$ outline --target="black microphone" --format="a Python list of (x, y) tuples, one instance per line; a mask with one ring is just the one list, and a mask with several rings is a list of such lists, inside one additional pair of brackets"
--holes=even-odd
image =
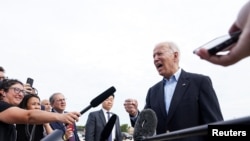
[(157, 117), (155, 113), (152, 109), (146, 109), (142, 110), (137, 119), (134, 127), (134, 131), (133, 138), (134, 136), (134, 141), (140, 141), (146, 138), (147, 137), (153, 136), (156, 132), (157, 122), (158, 122)]
[[(84, 109), (80, 112), (81, 115), (87, 111), (92, 107), (96, 107), (97, 106), (101, 103), (116, 91), (115, 87), (111, 86), (113, 87), (111, 87), (99, 95), (91, 101), (89, 106)], [(63, 132), (62, 130), (56, 129), (52, 132), (52, 133), (43, 138), (41, 141), (63, 141), (62, 137), (64, 133)], [(109, 121), (110, 121), (113, 116), (112, 116)], [(110, 133), (112, 131), (111, 129)], [(116, 117), (115, 118), (116, 120)]]
[(115, 125), (115, 124), (117, 117), (114, 113), (110, 118), (106, 125), (105, 126), (101, 133), (101, 136), (100, 141), (106, 141), (111, 133), (114, 125)]
[(96, 107), (97, 106), (101, 103), (116, 91), (115, 87), (111, 86), (113, 87), (111, 87), (102, 93), (91, 101), (89, 106), (84, 109), (80, 112), (81, 115), (87, 111), (92, 107)]
[(63, 131), (59, 129), (55, 129), (53, 132), (47, 135), (42, 139), (40, 140), (43, 141), (64, 141), (63, 138), (64, 131), (63, 133)]

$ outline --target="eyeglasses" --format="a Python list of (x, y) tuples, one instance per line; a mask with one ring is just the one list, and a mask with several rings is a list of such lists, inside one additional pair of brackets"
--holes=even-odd
[(65, 102), (67, 100), (63, 98), (64, 99), (60, 99), (54, 100), (57, 102)]
[(25, 95), (25, 91), (15, 87), (11, 87), (8, 89), (13, 89), (16, 94), (20, 94), (20, 92), (24, 95)]

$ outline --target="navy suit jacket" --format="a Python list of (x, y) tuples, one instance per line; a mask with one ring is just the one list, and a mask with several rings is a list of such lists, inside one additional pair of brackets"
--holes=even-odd
[[(104, 128), (106, 124), (106, 120), (104, 116), (105, 116), (102, 110), (97, 110), (99, 111), (96, 111), (89, 113), (85, 128), (85, 141), (100, 141), (101, 137), (101, 133)], [(115, 135), (116, 141), (122, 141), (122, 138), (120, 126), (119, 118), (118, 115), (115, 124)], [(113, 114), (112, 112), (111, 114)]]
[[(150, 88), (149, 89), (146, 98), (146, 104), (144, 108), (150, 108), (154, 110), (157, 116), (158, 122), (156, 132), (160, 134), (173, 131), (182, 129), (214, 122), (223, 120), (223, 118), (219, 103), (215, 92), (213, 88), (212, 83), (209, 77), (204, 75), (185, 72), (184, 70), (181, 70), (181, 73), (175, 89), (174, 94), (171, 101), (168, 114), (166, 111), (164, 97), (164, 82), (163, 80), (159, 82)], [(206, 140), (202, 137), (194, 137), (190, 138), (184, 138), (177, 141), (183, 140), (188, 141), (202, 141)], [(131, 121), (133, 126), (136, 121)]]
[[(63, 131), (65, 134), (65, 128), (64, 123), (60, 122), (51, 122), (50, 125), (52, 128), (52, 129), (56, 130), (54, 129), (59, 129)], [(74, 125), (74, 133), (75, 141), (80, 141), (79, 137), (77, 133), (77, 129), (75, 123)], [(55, 112), (53, 108), (52, 111), (53, 112)]]

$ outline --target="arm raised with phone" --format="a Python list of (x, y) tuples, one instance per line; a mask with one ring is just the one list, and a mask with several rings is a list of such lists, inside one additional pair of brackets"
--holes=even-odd
[(216, 54), (220, 53), (224, 51), (227, 51), (233, 44), (237, 42), (241, 33), (241, 31), (238, 31), (231, 34), (229, 34), (222, 36), (218, 37), (209, 42), (194, 50), (193, 53), (195, 54), (202, 48), (207, 49), (207, 51), (209, 54), (210, 55), (218, 55)]
[(227, 54), (222, 54), (224, 55), (218, 54), (213, 55), (209, 54), (208, 49), (204, 48), (201, 48), (196, 51), (195, 54), (197, 54), (200, 58), (212, 63), (215, 64), (223, 66), (228, 66), (232, 65), (245, 58), (249, 56), (250, 56), (250, 9), (250, 1), (248, 1), (241, 9), (238, 14), (238, 16), (236, 20), (233, 24), (229, 30), (230, 35), (232, 33), (240, 30), (242, 32), (238, 40), (235, 44), (231, 45), (229, 49), (228, 47), (228, 51)]
[(29, 94), (36, 94), (35, 90), (37, 89), (33, 88), (34, 79), (29, 77), (28, 77), (26, 81), (26, 84), (24, 84), (24, 88), (26, 93)]

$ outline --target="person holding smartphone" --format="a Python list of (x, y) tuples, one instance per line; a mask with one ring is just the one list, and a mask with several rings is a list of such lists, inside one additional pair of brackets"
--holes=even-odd
[(235, 22), (234, 22), (229, 30), (229, 33), (232, 33), (236, 31), (240, 31), (242, 32), (237, 43), (234, 44), (228, 48), (228, 51), (230, 51), (226, 54), (221, 55), (221, 54), (210, 55), (207, 50), (208, 49), (202, 48), (200, 48), (200, 49), (196, 51), (196, 53), (200, 58), (212, 63), (215, 64), (223, 66), (228, 66), (232, 65), (249, 56), (250, 56), (250, 1), (248, 1), (241, 9), (238, 14), (238, 16)]
[(37, 91), (33, 86), (34, 79), (33, 79), (29, 77), (28, 77), (25, 84), (24, 83), (24, 87), (26, 94), (37, 94)]
[(54, 113), (40, 110), (31, 110), (23, 109), (17, 106), (21, 103), (25, 95), (25, 92), (23, 84), (21, 81), (14, 79), (5, 79), (0, 87), (2, 99), (1, 101), (0, 99), (0, 140), (3, 141), (16, 141), (17, 134), (16, 133), (16, 129), (15, 125), (18, 124), (40, 124), (47, 123), (55, 121), (62, 122), (66, 124), (75, 124), (75, 122), (79, 120), (80, 113), (78, 112), (70, 112), (63, 114)]

